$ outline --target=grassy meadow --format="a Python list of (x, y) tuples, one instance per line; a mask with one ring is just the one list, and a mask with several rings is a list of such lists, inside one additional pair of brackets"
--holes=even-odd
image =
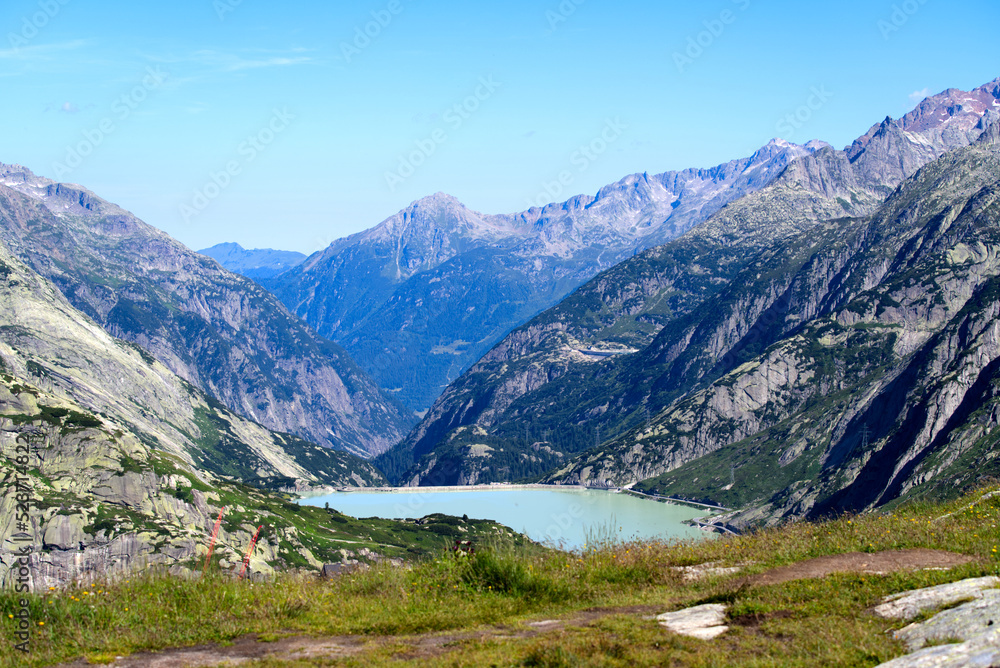
[[(888, 513), (847, 516), (820, 523), (794, 523), (750, 534), (679, 543), (600, 543), (572, 553), (490, 540), (477, 545), (474, 554), (459, 554), (447, 549), (401, 568), (383, 565), (326, 582), (309, 574), (285, 574), (266, 582), (243, 582), (213, 571), (204, 579), (180, 579), (152, 570), (110, 583), (37, 592), (29, 598), (32, 625), (31, 654), (14, 652), (14, 620), (19, 596), (10, 591), (0, 594), (0, 609), (8, 632), (0, 651), (0, 666), (46, 666), (83, 657), (97, 664), (139, 652), (212, 643), (227, 646), (252, 633), (269, 643), (296, 637), (350, 637), (355, 647), (348, 655), (258, 659), (248, 666), (406, 665), (505, 666), (871, 666), (906, 652), (886, 634), (904, 624), (880, 619), (866, 612), (888, 594), (968, 577), (1000, 574), (1000, 496), (981, 490), (949, 504), (907, 504)], [(881, 575), (847, 573), (770, 585), (748, 584), (746, 576), (818, 556), (927, 547), (974, 556), (973, 562), (948, 571), (929, 570)], [(673, 635), (649, 618), (656, 614), (708, 602), (728, 602), (731, 631), (714, 641), (701, 641)], [(708, 563), (745, 567), (741, 573), (688, 582), (679, 567)], [(561, 621), (545, 631), (545, 621)]]

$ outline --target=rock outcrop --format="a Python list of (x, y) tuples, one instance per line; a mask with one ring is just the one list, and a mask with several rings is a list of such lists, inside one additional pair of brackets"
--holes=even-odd
[(677, 634), (704, 640), (708, 640), (716, 638), (729, 630), (726, 621), (727, 606), (720, 604), (706, 604), (678, 611), (665, 613), (655, 617), (660, 625)]
[(1000, 600), (1000, 578), (987, 577), (967, 580), (903, 593), (887, 597), (883, 603), (874, 609), (875, 614), (892, 619), (911, 619), (922, 613), (948, 607), (925, 621), (911, 624), (895, 632), (894, 637), (904, 642), (912, 653), (882, 664), (880, 668), (925, 668), (972, 666), (993, 666), (1000, 662)]

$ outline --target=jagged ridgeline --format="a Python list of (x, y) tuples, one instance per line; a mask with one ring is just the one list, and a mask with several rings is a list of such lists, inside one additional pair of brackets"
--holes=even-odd
[(194, 252), (125, 211), (78, 186), (54, 183), (18, 166), (0, 165), (0, 238), (14, 254), (55, 285), (73, 305), (117, 337), (139, 345), (161, 363), (238, 414), (279, 432), (290, 433), (310, 442), (368, 457), (384, 451), (400, 440), (413, 421), (399, 403), (373, 383), (341, 347), (324, 339), (284, 308), (276, 298), (249, 279), (228, 272), (212, 260)]
[[(968, 309), (986, 295), (997, 266), (993, 193), (998, 172), (994, 135), (1000, 87), (996, 82), (968, 97), (981, 103), (947, 107), (961, 92), (953, 91), (931, 98), (903, 120), (882, 122), (845, 151), (824, 150), (794, 162), (773, 184), (730, 205), (679, 240), (643, 253), (600, 275), (557, 306), (511, 334), (450, 388), (402, 445), (378, 460), (384, 471), (411, 484), (469, 483), (532, 477), (552, 481), (619, 485), (656, 478), (646, 488), (758, 509), (743, 521), (882, 505), (907, 493), (957, 491), (990, 469), (989, 420), (978, 423), (989, 398), (990, 355), (982, 368), (966, 368), (958, 356), (983, 357), (975, 331)], [(961, 369), (972, 376), (967, 386), (929, 389)], [(898, 404), (865, 408), (878, 396), (894, 397)], [(951, 345), (956, 356), (946, 363), (935, 346)], [(933, 409), (935, 391), (952, 397)]]
[(215, 564), (229, 568), (239, 563), (257, 526), (265, 525), (252, 567), (256, 572), (374, 557), (407, 557), (438, 549), (455, 538), (501, 530), (491, 523), (438, 519), (421, 525), (379, 520), (356, 520), (329, 510), (301, 507), (277, 494), (275, 490), (302, 491), (324, 485), (383, 485), (383, 478), (366, 460), (269, 430), (237, 415), (176, 375), (138, 346), (115, 338), (73, 307), (51, 283), (26, 266), (0, 243), (0, 390), (0, 511), (0, 580), (7, 584), (19, 547), (30, 546), (32, 583), (36, 588), (158, 564), (175, 569), (200, 567), (218, 511), (225, 506)]
[[(703, 221), (726, 204), (771, 182), (791, 161), (827, 146), (820, 141), (801, 146), (776, 139), (749, 156), (707, 169), (691, 169), (660, 174), (634, 174), (604, 188), (594, 196), (583, 196), (510, 215), (486, 215), (470, 210), (454, 198), (440, 193), (420, 200), (370, 230), (337, 241), (288, 272), (261, 280), (291, 309), (312, 324), (323, 335), (340, 342), (372, 377), (413, 411), (423, 414), (451, 383), (514, 328), (560, 300), (595, 274), (640, 251), (672, 239)], [(249, 273), (244, 264), (251, 258), (244, 255), (232, 258), (232, 268)]]

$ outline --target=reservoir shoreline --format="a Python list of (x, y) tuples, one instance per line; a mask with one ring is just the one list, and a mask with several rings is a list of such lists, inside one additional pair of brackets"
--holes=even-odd
[(548, 543), (567, 549), (581, 549), (584, 545), (607, 540), (686, 539), (704, 536), (703, 521), (708, 519), (704, 504), (686, 504), (679, 500), (632, 494), (626, 489), (600, 489), (576, 485), (516, 484), (491, 484), (470, 486), (342, 488), (327, 494), (313, 494), (299, 500), (303, 505), (326, 506), (356, 518), (375, 517), (404, 520), (425, 517), (438, 513), (459, 517), (465, 516), (494, 520), (539, 542)]
[(299, 498), (306, 499), (338, 493), (365, 493), (410, 494), (454, 492), (508, 491), (515, 490), (546, 490), (603, 491), (613, 493), (621, 493), (658, 502), (681, 506), (690, 506), (722, 512), (733, 510), (718, 505), (682, 499), (647, 494), (635, 491), (627, 487), (619, 488), (590, 487), (583, 485), (558, 485), (535, 483), (518, 484), (512, 483), (492, 483), (481, 485), (442, 486), (396, 487), (329, 487), (322, 490), (296, 494)]

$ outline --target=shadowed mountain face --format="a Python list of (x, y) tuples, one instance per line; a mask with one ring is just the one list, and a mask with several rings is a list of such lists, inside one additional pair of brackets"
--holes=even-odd
[(255, 280), (273, 278), (301, 264), (307, 258), (304, 254), (292, 251), (285, 251), (269, 249), (258, 249), (248, 250), (235, 243), (222, 243), (207, 249), (199, 250), (200, 254), (213, 258), (228, 270)]
[(115, 336), (140, 345), (173, 372), (217, 398), (231, 410), (276, 431), (290, 433), (325, 446), (369, 456), (382, 452), (400, 439), (411, 422), (399, 405), (376, 386), (340, 346), (325, 340), (287, 310), (272, 295), (248, 279), (233, 274), (79, 186), (54, 183), (18, 166), (0, 166), (0, 239), (35, 271), (53, 282), (72, 304)]
[(263, 282), (291, 309), (310, 322), (322, 334), (340, 342), (372, 377), (414, 411), (426, 410), (446, 386), (516, 326), (555, 303), (591, 277), (639, 251), (676, 237), (734, 200), (771, 182), (790, 162), (826, 146), (818, 141), (803, 147), (776, 140), (752, 156), (715, 167), (654, 175), (636, 174), (604, 188), (595, 196), (580, 196), (566, 202), (511, 215), (485, 215), (469, 210), (452, 197), (440, 194), (421, 200), (371, 230), (338, 241), (289, 272)]
[[(996, 121), (1000, 87), (995, 83), (969, 94), (951, 90), (926, 102), (902, 120), (882, 122), (846, 151), (825, 150), (794, 162), (773, 184), (732, 204), (677, 241), (645, 252), (598, 276), (567, 299), (509, 335), (448, 389), (406, 441), (379, 460), (384, 469), (412, 484), (472, 483), (549, 474), (549, 481), (624, 484), (647, 480), (648, 488), (740, 505), (758, 503), (765, 508), (745, 521), (784, 514), (860, 508), (885, 503), (921, 484), (940, 490), (954, 471), (967, 483), (975, 473), (951, 466), (978, 447), (990, 429), (978, 409), (990, 395), (991, 357), (985, 354), (951, 405), (933, 409), (938, 428), (900, 403), (907, 394), (934, 403), (920, 378), (935, 378), (928, 364), (958, 369), (986, 315), (970, 319), (968, 303), (980, 303), (988, 315), (995, 227)], [(855, 421), (858, 402), (880, 396), (889, 403), (870, 412), (891, 423), (878, 432), (872, 420)], [(934, 357), (949, 326), (968, 343), (948, 339), (953, 358)], [(947, 426), (945, 434), (921, 440), (916, 433)], [(882, 462), (867, 469), (861, 464), (878, 449)]]

